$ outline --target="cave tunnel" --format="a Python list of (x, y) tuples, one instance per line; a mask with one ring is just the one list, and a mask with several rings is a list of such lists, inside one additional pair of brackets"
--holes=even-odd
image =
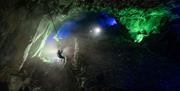
[(179, 0), (98, 0), (12, 0), (1, 0), (0, 3), (0, 82), (0, 91), (180, 91), (180, 21), (180, 4)]

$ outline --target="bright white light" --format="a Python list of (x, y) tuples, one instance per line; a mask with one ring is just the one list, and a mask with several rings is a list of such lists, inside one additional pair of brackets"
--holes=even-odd
[(96, 37), (97, 37), (101, 34), (102, 30), (101, 27), (97, 26), (93, 26), (91, 30), (90, 31), (91, 36)]
[(95, 27), (94, 32), (95, 34), (99, 34), (101, 31), (101, 29), (99, 27)]

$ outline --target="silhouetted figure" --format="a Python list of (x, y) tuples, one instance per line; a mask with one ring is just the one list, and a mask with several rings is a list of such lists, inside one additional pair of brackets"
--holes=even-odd
[(64, 59), (66, 58), (62, 55), (63, 51), (64, 50), (58, 50), (58, 56), (60, 59)]
[(63, 50), (58, 50), (58, 54), (57, 52), (59, 58), (63, 61), (65, 62), (65, 56), (63, 56), (62, 52), (63, 54)]

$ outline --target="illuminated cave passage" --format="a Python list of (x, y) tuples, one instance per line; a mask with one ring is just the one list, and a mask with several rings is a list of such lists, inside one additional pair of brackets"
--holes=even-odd
[(0, 91), (180, 91), (180, 68), (179, 63), (180, 57), (179, 53), (180, 49), (180, 19), (179, 15), (180, 5), (178, 0), (95, 0), (19, 0), (7, 1), (0, 1), (0, 50)]
[[(64, 20), (57, 21), (57, 23), (50, 19), (46, 16), (42, 18), (37, 28), (36, 32), (31, 41), (26, 48), (24, 53), (23, 60), (23, 61), (19, 69), (20, 70), (27, 59), (29, 57), (33, 58), (35, 57), (39, 58), (44, 62), (48, 63), (52, 63), (56, 60), (59, 62), (61, 62), (57, 55), (57, 51), (60, 50), (64, 51), (62, 55), (67, 55), (65, 56), (72, 55), (72, 53), (68, 53), (75, 51), (71, 48), (74, 48), (75, 44), (73, 47), (73, 40), (77, 38), (79, 39), (83, 39), (89, 37), (88, 36), (92, 37), (93, 40), (96, 40), (100, 39), (100, 37), (105, 36), (107, 36), (107, 33), (110, 31), (107, 29), (106, 28), (114, 26), (117, 24), (116, 20), (112, 17), (105, 13), (99, 13), (101, 12), (98, 13), (87, 13), (81, 14), (72, 19), (64, 18)], [(60, 17), (62, 16), (56, 16), (55, 19)], [(69, 41), (67, 40), (71, 40), (72, 43), (68, 43)], [(84, 17), (82, 18), (75, 18), (77, 17)], [(83, 37), (83, 36), (87, 36), (87, 37)], [(64, 17), (68, 17), (68, 14), (67, 16)], [(101, 34), (105, 33), (104, 34), (104, 35)], [(61, 23), (60, 25), (58, 24)], [(57, 29), (56, 27), (57, 24)], [(53, 30), (56, 29), (58, 30)]]

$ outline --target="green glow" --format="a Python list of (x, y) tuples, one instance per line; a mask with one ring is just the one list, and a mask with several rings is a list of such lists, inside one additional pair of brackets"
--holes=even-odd
[(163, 8), (150, 9), (145, 11), (144, 9), (130, 8), (125, 8), (127, 9), (120, 10), (116, 10), (112, 11), (112, 10), (108, 13), (114, 14), (117, 18), (121, 24), (122, 24), (128, 29), (131, 36), (134, 40), (134, 42), (138, 42), (138, 43), (142, 41), (144, 38), (148, 36), (152, 33), (157, 33), (159, 32), (159, 28), (161, 24), (162, 23), (160, 23), (163, 17), (165, 17), (168, 12)]
[(138, 43), (142, 41), (144, 37), (144, 35), (142, 34), (136, 35), (136, 36), (135, 40), (136, 38), (135, 42), (139, 42)]

